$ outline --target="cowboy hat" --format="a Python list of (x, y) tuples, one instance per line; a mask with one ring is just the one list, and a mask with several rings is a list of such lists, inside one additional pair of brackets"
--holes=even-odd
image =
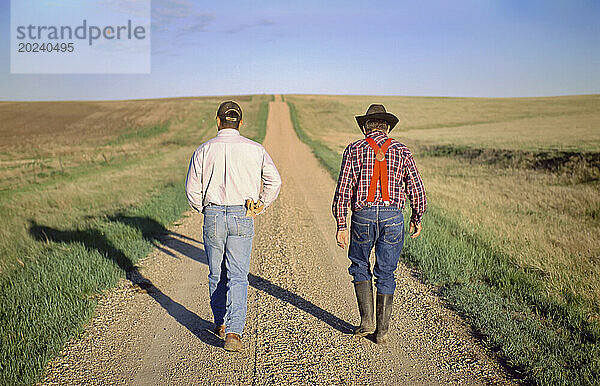
[(390, 127), (390, 132), (395, 126), (399, 120), (396, 116), (392, 114), (387, 112), (384, 106), (380, 104), (371, 104), (368, 109), (365, 115), (357, 116), (355, 118), (360, 128), (362, 129), (368, 120), (374, 119), (385, 120)]

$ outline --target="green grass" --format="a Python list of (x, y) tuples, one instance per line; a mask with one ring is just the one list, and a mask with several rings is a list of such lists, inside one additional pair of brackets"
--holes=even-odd
[(428, 281), (439, 287), (441, 293), (459, 312), (463, 314), (484, 337), (488, 344), (500, 353), (514, 369), (518, 370), (527, 381), (544, 385), (569, 384), (589, 384), (600, 375), (600, 328), (588, 322), (587, 307), (582, 299), (573, 296), (565, 305), (547, 294), (538, 279), (538, 272), (521, 269), (502, 251), (497, 240), (491, 235), (478, 234), (466, 229), (436, 206), (430, 206), (427, 215), (427, 233), (425, 237), (407, 243), (403, 256), (404, 260), (419, 268), (424, 274)]
[(262, 143), (266, 135), (266, 128), (269, 110), (269, 102), (265, 101), (260, 103), (259, 108), (255, 122), (250, 130), (255, 133), (255, 134), (250, 137), (249, 138), (256, 142)]
[[(449, 211), (437, 205), (431, 199), (424, 220), (425, 233), (416, 240), (407, 239), (402, 257), (404, 261), (420, 270), (425, 280), (435, 285), (449, 304), (466, 318), (486, 343), (502, 357), (526, 382), (542, 385), (565, 385), (598, 384), (600, 379), (600, 327), (593, 317), (598, 311), (584, 298), (575, 292), (567, 291), (560, 298), (549, 293), (543, 283), (544, 271), (524, 267), (504, 250), (505, 241), (483, 227), (468, 226)], [(288, 101), (292, 121), (300, 139), (311, 147), (322, 164), (336, 181), (339, 171), (341, 155), (310, 135), (299, 122), (298, 112), (294, 103)]]
[[(183, 105), (167, 125), (138, 129), (117, 140), (106, 139), (94, 151), (111, 155), (106, 162), (99, 158), (71, 165), (64, 174), (34, 182), (21, 181), (15, 188), (0, 193), (0, 385), (32, 384), (38, 382), (47, 362), (55, 356), (67, 341), (80, 333), (93, 314), (97, 301), (104, 291), (113, 287), (119, 278), (139, 276), (135, 265), (158, 244), (172, 222), (178, 219), (188, 207), (183, 188), (190, 155), (199, 144), (215, 135), (214, 112), (222, 98), (164, 100), (172, 109)], [(242, 135), (259, 139), (264, 138), (268, 96), (245, 96), (240, 99), (248, 127), (242, 128)]]
[[(8, 385), (36, 383), (47, 361), (53, 358), (68, 339), (82, 331), (85, 324), (91, 317), (100, 293), (114, 286), (117, 280), (133, 269), (136, 263), (153, 249), (156, 238), (167, 232), (166, 228), (188, 208), (185, 196), (181, 194), (182, 181), (176, 184), (171, 183), (161, 187), (159, 193), (143, 204), (108, 216), (100, 216), (68, 228), (50, 227), (31, 220), (29, 231), (32, 237), (44, 244), (35, 260), (0, 280), (0, 334), (2, 341), (0, 352), (0, 383)], [(139, 218), (144, 226), (134, 227), (118, 219)]]
[(300, 140), (309, 146), (318, 160), (323, 164), (334, 180), (337, 180), (339, 172), (339, 167), (342, 158), (341, 154), (335, 152), (321, 142), (312, 139), (301, 126), (298, 117), (296, 106), (291, 102), (287, 102), (289, 107), (291, 120), (295, 131)]
[(154, 137), (167, 132), (169, 130), (170, 122), (166, 122), (161, 124), (138, 128), (131, 128), (122, 134), (119, 135), (115, 141), (108, 142), (110, 145), (115, 144), (121, 144), (125, 142), (143, 140), (149, 138)]

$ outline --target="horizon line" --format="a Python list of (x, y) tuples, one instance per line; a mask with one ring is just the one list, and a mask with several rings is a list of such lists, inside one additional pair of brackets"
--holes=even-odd
[(236, 94), (226, 93), (222, 94), (200, 95), (162, 96), (141, 97), (106, 99), (39, 99), (35, 100), (25, 99), (0, 99), (0, 103), (34, 103), (87, 102), (111, 102), (165, 100), (172, 99), (216, 98), (219, 97), (243, 97), (259, 95), (281, 95), (318, 96), (340, 96), (373, 97), (391, 97), (414, 98), (437, 98), (460, 99), (525, 99), (544, 98), (600, 96), (600, 92), (595, 93), (569, 94), (571, 93), (546, 95), (508, 96), (471, 96), (449, 95), (437, 95), (383, 94), (370, 94), (350, 93), (346, 94), (338, 93), (248, 93)]

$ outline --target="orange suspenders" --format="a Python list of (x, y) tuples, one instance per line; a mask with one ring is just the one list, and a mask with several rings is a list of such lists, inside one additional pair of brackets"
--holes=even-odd
[(388, 186), (387, 165), (385, 157), (385, 154), (393, 139), (388, 138), (380, 148), (372, 138), (368, 137), (365, 139), (376, 154), (373, 170), (373, 174), (371, 178), (368, 194), (367, 202), (370, 203), (374, 202), (376, 190), (377, 190), (377, 182), (380, 182), (382, 198), (385, 204), (388, 205), (390, 201)]

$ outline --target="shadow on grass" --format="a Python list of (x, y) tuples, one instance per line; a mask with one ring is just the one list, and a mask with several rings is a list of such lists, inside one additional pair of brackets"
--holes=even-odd
[[(47, 242), (70, 243), (82, 243), (89, 249), (95, 250), (118, 265), (126, 274), (126, 278), (136, 287), (141, 289), (151, 297), (176, 320), (205, 343), (212, 346), (222, 347), (222, 341), (211, 333), (212, 323), (198, 316), (165, 294), (148, 279), (144, 277), (125, 254), (111, 243), (102, 232), (96, 229), (76, 230), (60, 230), (38, 224), (31, 220), (29, 231), (34, 239)], [(156, 224), (161, 225), (152, 220), (148, 219)]]
[[(83, 243), (89, 250), (95, 250), (118, 265), (126, 273), (126, 277), (134, 285), (145, 291), (176, 320), (205, 343), (214, 346), (222, 347), (222, 341), (210, 332), (214, 324), (198, 316), (166, 295), (149, 280), (142, 275), (127, 256), (108, 239), (102, 231), (93, 228), (82, 230), (60, 230), (38, 224), (30, 220), (29, 232), (34, 239), (46, 242), (71, 243)], [(173, 251), (204, 264), (209, 264), (204, 249), (192, 244), (203, 245), (200, 241), (178, 233), (170, 231), (152, 218), (118, 214), (107, 218), (111, 222), (118, 222), (139, 230), (143, 238), (151, 243), (163, 252), (173, 257), (179, 258)], [(250, 286), (255, 288), (292, 305), (322, 321), (331, 327), (344, 334), (350, 334), (353, 330), (353, 326), (304, 298), (265, 279), (251, 273), (248, 277)]]

